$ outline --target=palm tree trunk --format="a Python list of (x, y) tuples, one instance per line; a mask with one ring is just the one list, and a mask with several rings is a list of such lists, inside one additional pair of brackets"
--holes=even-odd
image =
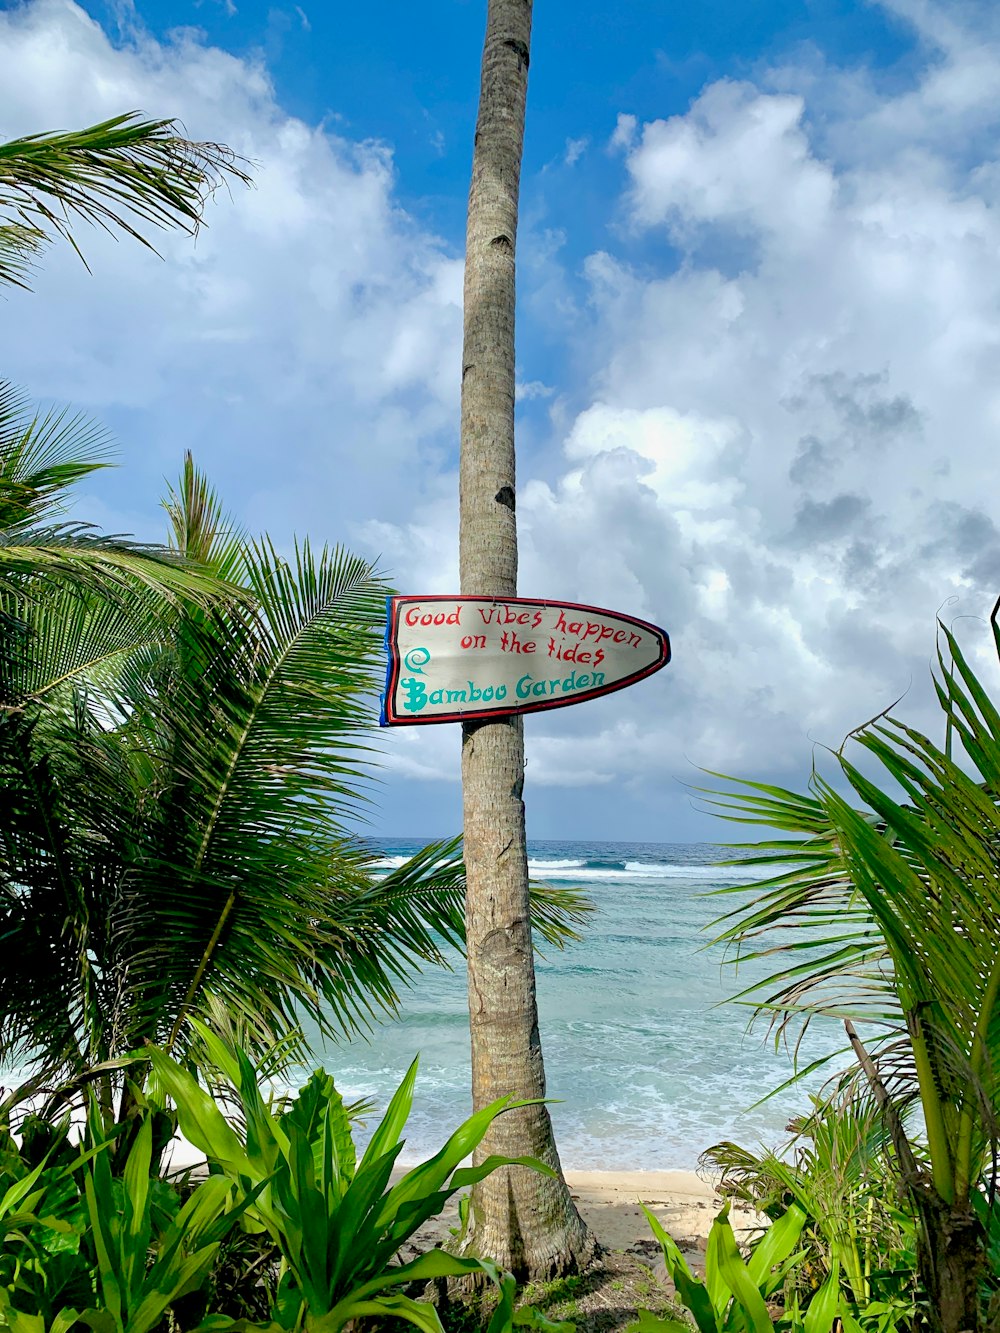
[[(532, 0), (489, 0), (467, 229), (461, 432), (461, 590), (464, 595), (515, 596), (517, 591), (517, 545), (515, 507), (514, 382), (515, 248), (532, 7)], [(475, 1110), (499, 1097), (542, 1098), (546, 1093), (538, 1025), (529, 908), (523, 800), (524, 752), (521, 718), (463, 725), (463, 785), (473, 1100)], [(597, 1245), (576, 1210), (562, 1176), (547, 1108), (531, 1105), (498, 1118), (477, 1151), (476, 1161), (494, 1154), (534, 1155), (555, 1169), (554, 1179), (525, 1168), (503, 1168), (474, 1190), (468, 1246), (523, 1277), (546, 1278), (576, 1270), (591, 1261)]]
[(976, 1333), (984, 1327), (984, 1304), (981, 1298), (981, 1283), (986, 1271), (985, 1252), (986, 1239), (981, 1223), (969, 1205), (947, 1207), (938, 1198), (925, 1198), (916, 1200), (920, 1222), (917, 1252), (917, 1270), (927, 1293), (927, 1322), (933, 1333)]

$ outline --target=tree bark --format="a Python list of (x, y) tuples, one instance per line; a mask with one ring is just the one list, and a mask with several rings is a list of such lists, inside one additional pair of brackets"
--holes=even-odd
[(981, 1282), (986, 1273), (985, 1252), (985, 1237), (981, 1223), (970, 1207), (948, 1207), (936, 1198), (930, 1199), (926, 1196), (916, 1201), (918, 1212), (917, 1272), (925, 1287), (927, 1299), (927, 1323), (935, 1333), (975, 1333), (984, 1328), (984, 1306), (981, 1296)]
[[(468, 217), (464, 297), (460, 489), (461, 593), (506, 598), (517, 594), (517, 543), (515, 509), (514, 384), (515, 249), (532, 8), (531, 0), (489, 0)], [(462, 760), (473, 1103), (476, 1110), (500, 1097), (537, 1098), (545, 1096), (545, 1079), (538, 1025), (530, 919), (523, 801), (524, 755), (522, 720), (518, 717), (463, 725)], [(502, 1168), (474, 1189), (466, 1248), (491, 1257), (522, 1278), (547, 1278), (578, 1270), (593, 1258), (597, 1244), (578, 1214), (563, 1178), (547, 1108), (533, 1105), (500, 1116), (476, 1153), (477, 1162), (492, 1154), (535, 1156), (555, 1169), (555, 1179), (524, 1167)]]

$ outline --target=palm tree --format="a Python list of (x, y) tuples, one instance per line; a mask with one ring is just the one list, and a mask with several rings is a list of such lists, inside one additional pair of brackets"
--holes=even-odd
[(91, 524), (64, 520), (69, 487), (107, 465), (111, 452), (106, 435), (82, 416), (54, 410), (41, 414), (31, 408), (25, 395), (8, 383), (0, 381), (0, 592), (7, 629), (17, 622), (16, 610), (26, 597), (33, 597), (43, 584), (48, 590), (71, 581), (78, 590), (98, 590), (107, 601), (120, 593), (131, 602), (139, 585), (167, 601), (181, 597), (191, 600), (218, 598), (221, 591), (217, 580), (203, 578), (194, 562), (181, 562), (164, 549), (98, 533)]
[[(787, 958), (788, 962), (744, 994), (783, 1031), (821, 1014), (841, 1019), (858, 1062), (856, 1074), (882, 1109), (893, 1145), (892, 1161), (918, 1220), (921, 1240), (917, 1263), (932, 1327), (945, 1333), (984, 1327), (983, 1285), (1000, 1232), (1000, 1210), (996, 1202), (1000, 1134), (1000, 957), (1000, 714), (948, 631), (944, 629), (936, 691), (947, 727), (944, 749), (904, 722), (885, 716), (861, 727), (853, 737), (883, 772), (881, 785), (839, 752), (841, 774), (865, 808), (857, 808), (824, 779), (814, 776), (808, 796), (764, 784), (739, 782), (736, 791), (714, 791), (712, 800), (727, 818), (770, 826), (785, 836), (754, 845), (752, 864), (776, 869), (753, 901), (737, 907), (726, 919), (722, 940), (740, 946), (742, 956)], [(915, 1135), (903, 1113), (914, 1100), (921, 1106), (923, 1132)], [(959, 760), (951, 755), (955, 740), (963, 751)]]
[[(531, 0), (489, 0), (467, 227), (461, 408), (460, 525), (461, 592), (466, 595), (517, 596), (517, 546), (515, 510), (514, 388), (515, 249), (532, 9)], [(473, 1104), (476, 1110), (505, 1095), (534, 1100), (545, 1096), (545, 1077), (539, 1033), (532, 948), (523, 800), (524, 750), (522, 719), (514, 717), (488, 723), (463, 723), (462, 765), (465, 851), (468, 879), (466, 911), (472, 1059)], [(562, 1175), (548, 1111), (538, 1100), (495, 1121), (477, 1150), (479, 1157), (533, 1155), (554, 1168), (554, 1177), (513, 1167), (498, 1170), (473, 1190), (468, 1245), (521, 1276), (547, 1278), (585, 1266), (595, 1252), (595, 1243), (575, 1207)]]
[[(146, 1041), (185, 1051), (192, 1017), (232, 1016), (256, 1056), (281, 1046), (287, 1061), (302, 1055), (301, 1022), (306, 1015), (326, 1034), (355, 1030), (398, 1005), (398, 990), (423, 963), (444, 961), (447, 947), (462, 943), (463, 870), (455, 845), (432, 846), (384, 878), (373, 873), (376, 854), (345, 827), (371, 776), (371, 700), (379, 672), (386, 589), (371, 566), (341, 550), (298, 546), (289, 564), (266, 538), (255, 543), (236, 531), (189, 457), (179, 489), (167, 498), (175, 560), (197, 557), (204, 579), (215, 578), (216, 597), (167, 601), (139, 578), (126, 580), (109, 599), (104, 588), (22, 572), (9, 596), (17, 632), (9, 637), (0, 726), (0, 942), (6, 963), (0, 981), (4, 1060), (25, 1059), (38, 1079), (71, 1091), (96, 1074), (106, 1115), (123, 1119), (136, 1097), (119, 1066)], [(574, 905), (549, 897), (538, 906), (544, 932), (557, 942), (568, 934)]]
[(179, 227), (193, 235), (202, 223), (205, 201), (227, 179), (250, 183), (238, 156), (223, 145), (193, 142), (179, 133), (175, 120), (143, 120), (139, 112), (130, 112), (78, 131), (36, 134), (0, 144), (0, 282), (25, 287), (35, 258), (56, 235), (68, 241), (83, 258), (71, 228), (74, 221), (84, 221), (110, 232), (123, 232), (152, 249), (141, 227)]

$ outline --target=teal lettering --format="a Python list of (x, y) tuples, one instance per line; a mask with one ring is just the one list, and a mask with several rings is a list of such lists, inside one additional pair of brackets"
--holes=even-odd
[(416, 713), (422, 710), (428, 703), (424, 683), (416, 678), (406, 678), (399, 683), (407, 693), (403, 706), (405, 710)]

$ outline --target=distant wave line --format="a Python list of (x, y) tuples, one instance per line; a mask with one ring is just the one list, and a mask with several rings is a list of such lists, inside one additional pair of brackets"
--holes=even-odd
[[(702, 880), (708, 882), (751, 883), (765, 876), (761, 870), (734, 866), (688, 865), (677, 863), (654, 863), (627, 861), (548, 860), (531, 858), (528, 863), (529, 871), (533, 876), (544, 879), (595, 881), (634, 881), (638, 879), (675, 879)], [(388, 871), (402, 867), (410, 858), (404, 855), (381, 857), (374, 862), (374, 868)]]

